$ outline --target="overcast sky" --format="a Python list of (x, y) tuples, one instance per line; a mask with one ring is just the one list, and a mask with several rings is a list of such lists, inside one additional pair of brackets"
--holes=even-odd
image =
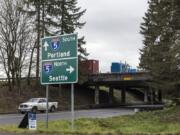
[(100, 64), (100, 72), (109, 72), (110, 70), (111, 62), (118, 62), (120, 61), (125, 62), (125, 61), (133, 67), (138, 66), (139, 60), (139, 49), (143, 46), (142, 41), (142, 35), (139, 34), (140, 28), (140, 23), (142, 22), (142, 18), (148, 7), (147, 0), (79, 0), (79, 5), (83, 8), (87, 9), (87, 11), (83, 18), (87, 23), (80, 32), (80, 34), (85, 36), (87, 43), (86, 45), (87, 51), (91, 54), (87, 57), (90, 59), (95, 59), (99, 60)]

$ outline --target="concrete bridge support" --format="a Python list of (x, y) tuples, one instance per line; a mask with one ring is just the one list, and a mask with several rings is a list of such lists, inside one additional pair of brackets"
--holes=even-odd
[(153, 104), (153, 90), (152, 89), (148, 90), (150, 91), (150, 104)]
[(148, 90), (146, 88), (144, 91), (144, 102), (147, 103), (148, 103)]
[(98, 105), (99, 103), (99, 86), (97, 86), (99, 85), (95, 86), (95, 104)]
[(149, 89), (150, 93), (150, 103), (153, 104), (156, 102), (156, 93), (154, 89), (151, 88)]
[(114, 99), (113, 98), (114, 94), (114, 90), (113, 87), (110, 86), (109, 89), (109, 104), (113, 104)]
[(152, 103), (154, 104), (156, 101), (156, 94), (155, 90), (152, 90)]
[(162, 91), (160, 90), (158, 90), (158, 102), (161, 103), (162, 103)]
[(121, 91), (121, 101), (124, 105), (126, 102), (126, 88), (124, 87)]

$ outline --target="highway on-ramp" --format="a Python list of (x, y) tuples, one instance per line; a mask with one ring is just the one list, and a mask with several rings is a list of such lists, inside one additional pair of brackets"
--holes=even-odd
[[(75, 111), (75, 119), (82, 118), (104, 118), (116, 116), (125, 115), (130, 115), (134, 114), (134, 110), (132, 109), (113, 108), (112, 108), (110, 109), (102, 109), (84, 110), (79, 110)], [(22, 119), (25, 116), (21, 114), (3, 114), (5, 115), (0, 115), (0, 125), (18, 124), (19, 124)], [(71, 118), (71, 112), (69, 111), (60, 111), (62, 112), (49, 113), (49, 120), (70, 120)], [(46, 119), (46, 113), (38, 113), (37, 116), (37, 121), (45, 121)]]

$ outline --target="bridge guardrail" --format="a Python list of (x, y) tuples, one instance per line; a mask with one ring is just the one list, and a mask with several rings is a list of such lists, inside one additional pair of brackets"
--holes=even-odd
[(150, 80), (150, 79), (149, 75), (145, 72), (138, 72), (136, 73), (108, 73), (94, 74), (89, 76), (89, 80), (95, 82), (104, 81), (108, 81), (106, 82), (111, 81), (143, 81)]

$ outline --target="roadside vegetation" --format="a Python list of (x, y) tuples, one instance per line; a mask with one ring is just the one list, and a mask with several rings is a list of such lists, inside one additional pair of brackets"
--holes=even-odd
[[(27, 86), (24, 81), (23, 84), (23, 91), (20, 92), (18, 88), (14, 88), (13, 93), (9, 91), (8, 90), (8, 86), (5, 85), (8, 85), (4, 83), (4, 84), (0, 86), (0, 114), (3, 113), (17, 113), (18, 111), (18, 107), (20, 103), (25, 102), (31, 98), (45, 97), (46, 95), (45, 91), (46, 91), (44, 86), (42, 86), (37, 89), (35, 84), (36, 83), (32, 81), (31, 86)], [(59, 103), (58, 110), (66, 110), (70, 109), (70, 86), (68, 85), (62, 85), (60, 88), (57, 84), (56, 86), (50, 86), (49, 89), (49, 97), (50, 101), (55, 101)], [(76, 85), (75, 88), (75, 108), (78, 109), (89, 109), (95, 107), (96, 107), (94, 103), (94, 89), (92, 88), (84, 87), (80, 85)], [(100, 106), (106, 105), (108, 106), (109, 99), (108, 94), (108, 90), (104, 90), (104, 88), (103, 87), (100, 91)], [(136, 97), (130, 93), (127, 92), (127, 103), (137, 102), (139, 103), (143, 101)], [(121, 102), (121, 91), (115, 89), (114, 94), (114, 104), (120, 104)], [(17, 98), (12, 98), (15, 97)]]
[[(40, 86), (37, 90), (35, 82), (31, 81), (31, 85), (29, 86), (28, 87), (24, 81), (23, 84), (23, 91), (20, 92), (18, 88), (14, 88), (13, 91), (13, 93), (9, 91), (8, 92), (8, 88), (7, 84), (0, 85), (0, 114), (9, 113), (17, 113), (18, 111), (18, 107), (20, 103), (25, 102), (31, 98), (46, 97), (46, 91), (44, 86)], [(52, 85), (50, 86), (49, 87), (49, 100), (51, 101), (55, 101), (59, 103), (58, 107), (58, 111), (65, 110), (69, 110), (70, 108), (71, 103), (70, 100), (71, 92), (70, 85), (61, 85), (61, 87), (58, 86), (60, 85)], [(78, 109), (88, 109), (94, 107), (94, 89), (86, 87), (84, 87), (80, 85), (75, 85), (75, 108)], [(100, 104), (107, 104), (108, 102), (108, 93), (104, 91), (100, 91)]]
[[(45, 134), (56, 135), (67, 134), (80, 135), (78, 134), (85, 135), (97, 135), (101, 134), (116, 135), (122, 135), (126, 134), (131, 135), (164, 135), (179, 135), (180, 133), (180, 106), (175, 107), (167, 108), (166, 109), (158, 111), (146, 112), (140, 112), (134, 115), (130, 115), (115, 117), (103, 119), (87, 119), (83, 118), (81, 119), (75, 120), (75, 126), (74, 131), (71, 131), (71, 122), (69, 121), (50, 121), (49, 123), (49, 127), (47, 130), (45, 127), (45, 123), (43, 122), (38, 123), (38, 130), (32, 133), (35, 134)], [(24, 134), (30, 134), (33, 132), (31, 132), (27, 129), (18, 129), (16, 124), (11, 126), (6, 126), (0, 127), (1, 131), (17, 133)]]
[[(17, 113), (18, 111), (18, 107), (20, 103), (25, 102), (31, 98), (46, 97), (45, 92), (45, 87), (41, 87), (37, 90), (35, 86), (29, 87), (31, 86), (25, 86), (23, 91), (22, 91), (20, 95), (17, 88), (17, 90), (14, 90), (14, 93), (9, 92), (7, 87), (0, 88), (1, 95), (0, 96), (0, 113)], [(63, 86), (62, 88), (50, 86), (49, 89), (49, 100), (51, 101), (55, 101), (59, 103), (59, 107), (58, 110), (66, 110), (70, 108), (70, 90), (69, 86)], [(75, 100), (75, 107), (78, 108), (83, 108), (94, 103), (93, 97), (94, 91), (92, 90), (81, 88), (83, 87), (76, 87), (75, 94), (76, 99)], [(87, 95), (85, 92), (85, 89), (87, 91)], [(12, 98), (15, 97), (17, 98)]]

